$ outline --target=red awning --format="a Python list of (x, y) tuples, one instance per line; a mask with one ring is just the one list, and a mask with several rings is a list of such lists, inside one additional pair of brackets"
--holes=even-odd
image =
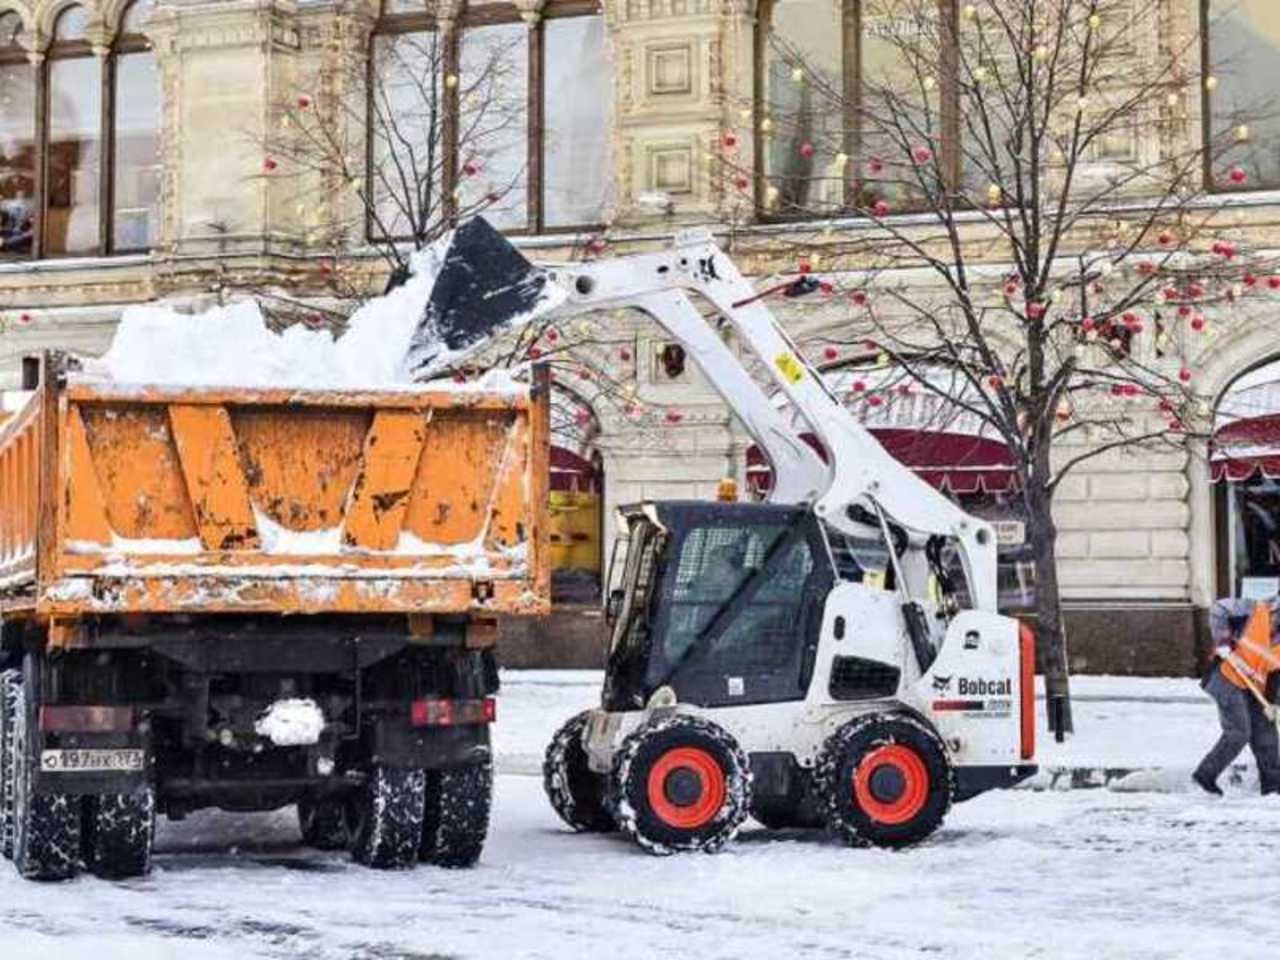
[[(1018, 488), (1018, 479), (1013, 460), (1006, 445), (997, 440), (965, 434), (900, 428), (877, 427), (868, 429), (892, 456), (933, 486), (958, 494), (1002, 493)], [(761, 451), (753, 445), (747, 449), (747, 478), (752, 488), (761, 492), (766, 491), (772, 486), (772, 470)], [(801, 434), (826, 461), (826, 455), (812, 434)]]
[(601, 471), (597, 465), (565, 448), (553, 445), (550, 451), (550, 489), (558, 492), (601, 493)]
[(1215, 433), (1211, 444), (1210, 469), (1212, 482), (1241, 482), (1257, 474), (1270, 479), (1280, 479), (1280, 413), (1238, 419), (1218, 429)]

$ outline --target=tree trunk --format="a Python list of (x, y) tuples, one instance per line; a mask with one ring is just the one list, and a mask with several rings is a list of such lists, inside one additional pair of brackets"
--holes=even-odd
[(1052, 499), (1043, 475), (1033, 468), (1025, 497), (1028, 509), (1028, 526), (1033, 550), (1036, 579), (1036, 604), (1038, 619), (1036, 638), (1039, 664), (1044, 673), (1047, 719), (1054, 734), (1073, 732), (1070, 697), (1067, 643), (1060, 599), (1056, 550), (1057, 531), (1052, 515)]

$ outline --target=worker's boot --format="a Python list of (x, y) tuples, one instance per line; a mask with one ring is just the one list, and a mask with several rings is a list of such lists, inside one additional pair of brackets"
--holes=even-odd
[(1219, 797), (1223, 796), (1222, 790), (1217, 786), (1216, 782), (1198, 770), (1191, 775), (1191, 779), (1206, 792), (1212, 795)]

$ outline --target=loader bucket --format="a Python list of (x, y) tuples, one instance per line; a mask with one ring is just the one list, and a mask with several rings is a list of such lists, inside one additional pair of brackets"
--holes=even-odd
[(549, 284), (546, 272), (533, 265), (482, 217), (474, 217), (458, 227), (445, 254), (427, 306), (409, 345), (409, 368), (415, 380), (424, 381), (441, 374), (511, 327), (531, 321), (559, 304), (558, 290)]

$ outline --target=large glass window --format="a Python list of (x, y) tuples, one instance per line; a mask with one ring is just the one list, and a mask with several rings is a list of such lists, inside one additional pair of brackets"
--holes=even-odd
[(595, 5), (575, 0), (549, 0), (536, 23), (528, 24), (513, 3), (467, 3), (449, 31), (438, 30), (433, 15), (407, 0), (387, 0), (374, 40), (370, 77), (370, 188), (375, 202), (368, 229), (370, 239), (424, 237), (449, 217), (481, 213), (502, 229), (518, 232), (591, 227), (603, 222), (609, 167), (607, 149), (612, 92), (604, 53), (605, 21)]
[(22, 44), (24, 30), (22, 20), (14, 11), (0, 13), (0, 260), (30, 255), (33, 244), (33, 233), (36, 214), (37, 154), (35, 138), (36, 71), (29, 62)]
[(552, 19), (545, 24), (545, 71), (543, 95), (543, 221), (548, 229), (601, 222), (612, 178), (609, 160), (609, 123), (612, 100), (612, 70), (605, 51), (605, 26), (603, 16)]
[(43, 66), (31, 67), (22, 46), (22, 22), (13, 12), (0, 13), (0, 258), (40, 256), (57, 257), (144, 250), (154, 243), (158, 224), (160, 96), (155, 60), (142, 30), (153, 0), (137, 0), (123, 11), (109, 57), (96, 56), (88, 39), (89, 13), (82, 5), (67, 6), (56, 18)]
[(152, 7), (152, 0), (138, 0), (126, 11), (116, 43), (113, 85), (114, 106), (113, 147), (113, 195), (112, 246), (115, 251), (145, 250), (154, 245), (158, 237), (160, 185), (160, 113), (161, 95), (156, 58), (142, 32), (142, 26)]
[(1248, 174), (1246, 188), (1272, 188), (1280, 186), (1280, 98), (1276, 94), (1275, 74), (1280, 36), (1280, 17), (1275, 0), (1202, 0), (1203, 27), (1208, 55), (1205, 60), (1204, 95), (1206, 143), (1206, 173), (1210, 186), (1236, 190), (1242, 187), (1228, 179), (1227, 171), (1238, 166)]
[[(955, 70), (954, 57), (944, 56), (943, 33), (955, 0), (765, 0), (761, 52), (764, 101), (759, 125), (769, 212), (780, 215), (819, 215), (852, 206), (868, 207), (883, 199), (897, 212), (918, 207), (936, 169), (955, 171), (959, 163), (956, 131), (947, 136), (947, 117), (955, 118), (957, 85), (943, 74)], [(921, 148), (938, 155), (938, 163), (909, 160)], [(920, 77), (935, 77), (928, 89), (922, 88)]]

